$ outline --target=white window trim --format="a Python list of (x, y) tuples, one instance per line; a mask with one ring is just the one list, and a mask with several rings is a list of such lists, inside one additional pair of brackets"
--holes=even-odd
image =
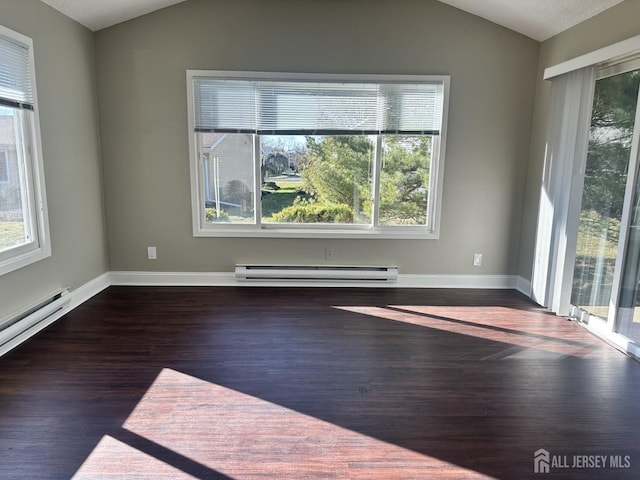
[[(199, 70), (186, 70), (187, 83), (189, 148), (193, 237), (247, 237), (270, 238), (330, 238), (353, 239), (371, 238), (382, 239), (438, 239), (440, 235), (440, 228), (443, 186), (444, 182), (444, 165), (449, 105), (450, 75), (418, 75), (320, 74)], [(261, 224), (218, 224), (214, 225), (206, 224), (203, 206), (204, 184), (203, 166), (196, 151), (196, 136), (194, 125), (194, 97), (193, 78), (199, 76), (208, 76), (255, 79), (347, 81), (378, 82), (390, 81), (403, 82), (414, 82), (441, 81), (443, 86), (442, 124), (438, 140), (434, 144), (434, 150), (437, 154), (432, 155), (431, 167), (428, 214), (432, 220), (431, 226), (377, 226), (373, 228), (368, 225), (305, 225)], [(255, 210), (257, 218), (260, 218), (260, 198), (255, 194)], [(259, 170), (255, 176), (257, 185), (255, 191), (260, 191)], [(254, 168), (259, 169), (258, 161)]]
[(583, 68), (597, 65), (615, 60), (621, 60), (626, 56), (633, 55), (640, 50), (640, 34), (633, 37), (568, 60), (545, 69), (543, 79), (550, 80), (564, 74), (579, 70)]
[(39, 118), (38, 111), (35, 64), (33, 50), (33, 42), (31, 38), (0, 25), (0, 35), (11, 39), (28, 47), (29, 53), (29, 66), (32, 78), (33, 102), (33, 113), (24, 137), (28, 137), (28, 160), (30, 167), (33, 202), (33, 212), (35, 216), (33, 236), (33, 242), (23, 246), (3, 252), (0, 256), (0, 276), (24, 267), (51, 256), (52, 251), (51, 247), (45, 184), (44, 177), (44, 167), (42, 159), (42, 149)]

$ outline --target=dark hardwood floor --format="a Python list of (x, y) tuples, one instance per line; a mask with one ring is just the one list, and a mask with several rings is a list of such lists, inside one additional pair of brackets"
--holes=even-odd
[[(401, 479), (640, 478), (640, 365), (598, 339), (579, 326), (542, 310), (514, 291), (485, 290), (302, 288), (168, 288), (110, 287), (0, 360), (0, 479), (159, 479), (163, 478), (242, 479)], [(534, 473), (534, 451), (550, 451), (550, 473)], [(604, 457), (604, 468), (594, 468), (595, 455)], [(575, 459), (587, 462), (588, 468), (571, 468)], [(612, 460), (630, 468), (610, 469)]]

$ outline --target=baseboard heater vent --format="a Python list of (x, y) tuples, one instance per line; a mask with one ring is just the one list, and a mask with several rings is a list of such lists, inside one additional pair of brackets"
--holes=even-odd
[(64, 314), (70, 303), (69, 291), (65, 289), (50, 296), (23, 312), (0, 321), (0, 356), (3, 355), (43, 329)]
[(360, 266), (328, 265), (248, 265), (244, 264), (235, 266), (235, 278), (239, 281), (266, 281), (295, 282), (299, 281), (308, 282), (360, 282), (391, 283), (397, 280), (398, 271), (396, 266)]

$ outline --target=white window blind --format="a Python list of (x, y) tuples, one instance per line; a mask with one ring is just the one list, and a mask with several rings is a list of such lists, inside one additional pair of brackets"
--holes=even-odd
[(547, 136), (544, 173), (540, 199), (534, 263), (532, 275), (532, 299), (562, 316), (569, 314), (571, 289), (576, 250), (571, 246), (576, 244), (588, 146), (590, 121), (596, 77), (594, 67), (588, 67), (553, 78), (551, 94), (551, 110)]
[(34, 101), (33, 98), (33, 90), (28, 46), (21, 44), (16, 41), (0, 35), (0, 104), (13, 107), (32, 110)]
[(378, 83), (292, 80), (280, 81), (205, 77), (201, 76), (193, 78), (194, 96), (194, 126), (196, 132), (227, 132), (290, 135), (386, 134), (390, 133), (439, 135), (441, 129), (444, 86), (440, 81), (413, 83)]

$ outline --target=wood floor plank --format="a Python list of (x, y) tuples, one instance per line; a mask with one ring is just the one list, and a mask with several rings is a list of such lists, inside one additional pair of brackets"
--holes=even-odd
[[(545, 478), (534, 471), (534, 452), (542, 448), (572, 464), (575, 456), (604, 455), (608, 468), (551, 468), (550, 478), (640, 478), (640, 365), (577, 325), (537, 307), (517, 292), (504, 290), (202, 287), (110, 287), (0, 360), (0, 479), (210, 478), (215, 479), (414, 479)], [(611, 459), (629, 462), (629, 468), (611, 468)]]

